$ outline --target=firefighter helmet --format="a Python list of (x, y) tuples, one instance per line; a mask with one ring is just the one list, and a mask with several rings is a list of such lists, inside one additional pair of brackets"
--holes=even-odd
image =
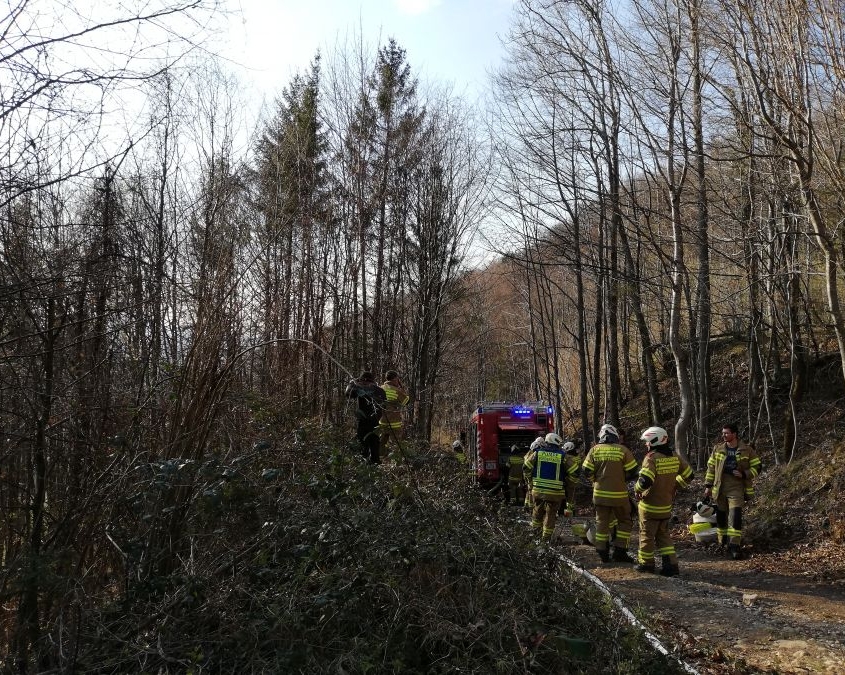
[(575, 444), (571, 441), (566, 441), (562, 446), (562, 450), (567, 453), (571, 452), (575, 450)]
[(614, 440), (618, 440), (619, 435), (618, 431), (614, 425), (608, 424), (604, 424), (601, 428), (598, 435), (599, 442), (605, 442), (612, 436)]
[(534, 451), (541, 447), (545, 445), (545, 441), (544, 437), (540, 436), (533, 441), (530, 446), (530, 450)]
[(669, 443), (668, 434), (664, 428), (656, 426), (652, 426), (645, 430), (641, 435), (640, 440), (645, 441), (648, 446), (663, 446)]
[(455, 440), (452, 444), (452, 449), (457, 451), (457, 450), (462, 448), (462, 444), (459, 440)]
[(698, 515), (704, 518), (711, 518), (715, 514), (715, 510), (713, 506), (709, 503), (702, 501), (698, 501), (696, 504), (695, 510)]
[(553, 432), (549, 432), (545, 437), (545, 443), (548, 444), (555, 445), (559, 447), (563, 445), (563, 439), (557, 434)]
[(585, 538), (591, 545), (595, 545), (595, 524), (592, 520), (585, 525)]

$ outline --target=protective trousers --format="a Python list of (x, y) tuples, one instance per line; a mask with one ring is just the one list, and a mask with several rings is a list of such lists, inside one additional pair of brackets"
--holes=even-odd
[(631, 515), (630, 503), (626, 499), (624, 503), (612, 506), (596, 504), (596, 523), (595, 546), (597, 551), (608, 551), (609, 543), (610, 524), (613, 519), (617, 521), (614, 545), (619, 548), (627, 549), (633, 523)]
[(533, 499), (534, 504), (533, 509), (531, 527), (536, 530), (542, 528), (542, 539), (548, 541), (550, 540), (554, 531), (561, 501), (564, 499), (563, 495), (554, 497), (542, 496), (534, 494)]
[(639, 520), (639, 539), (638, 562), (649, 567), (654, 566), (655, 555), (668, 556), (670, 565), (677, 566), (677, 558), (674, 544), (669, 532), (669, 518), (657, 519), (646, 518), (640, 513)]
[(377, 420), (359, 419), (357, 423), (356, 433), (356, 437), (360, 444), (362, 455), (374, 464), (380, 463), (380, 440)]
[(393, 423), (382, 420), (379, 425), (380, 445), (382, 454), (387, 455), (390, 444), (393, 443), (401, 455), (402, 448), (403, 432), (402, 422)]
[(722, 478), (716, 504), (716, 528), (720, 543), (727, 543), (739, 546), (741, 542), (742, 528), (742, 510), (745, 500), (743, 480), (732, 475), (726, 473)]

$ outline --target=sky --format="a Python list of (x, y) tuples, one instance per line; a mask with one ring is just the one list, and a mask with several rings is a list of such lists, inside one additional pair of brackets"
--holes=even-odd
[(420, 79), (452, 84), (454, 93), (465, 95), (470, 101), (479, 98), (485, 90), (488, 71), (497, 67), (503, 55), (500, 38), (507, 32), (514, 0), (229, 0), (233, 13), (229, 22), (227, 56), (242, 67), (250, 85), (271, 99), (287, 85), (293, 74), (305, 71), (318, 49), (327, 56), (338, 45), (360, 33), (368, 44), (385, 44), (391, 36), (405, 49), (408, 62)]

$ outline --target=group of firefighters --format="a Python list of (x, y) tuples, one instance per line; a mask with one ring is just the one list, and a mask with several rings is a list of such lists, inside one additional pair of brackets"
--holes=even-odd
[[(655, 557), (661, 556), (660, 575), (674, 576), (679, 573), (676, 552), (669, 528), (675, 494), (678, 487), (686, 488), (694, 475), (691, 466), (673, 451), (666, 430), (657, 426), (648, 427), (640, 436), (647, 449), (643, 462), (639, 464), (617, 428), (611, 424), (604, 424), (599, 431), (598, 440), (581, 462), (575, 443), (553, 432), (535, 439), (523, 457), (516, 445), (499, 456), (499, 481), (489, 494), (494, 497), (501, 492), (506, 502), (510, 502), (512, 490), (525, 483), (525, 506), (532, 508), (531, 526), (540, 533), (541, 541), (551, 542), (558, 515), (572, 517), (575, 489), (581, 474), (591, 483), (595, 516), (594, 546), (602, 562), (636, 562), (637, 571), (655, 573)], [(715, 512), (718, 546), (734, 560), (741, 559), (742, 515), (744, 503), (754, 496), (753, 482), (761, 469), (761, 461), (753, 446), (740, 440), (735, 425), (727, 424), (722, 427), (722, 441), (715, 446), (708, 459), (702, 503)], [(395, 370), (387, 370), (383, 385), (377, 385), (371, 372), (365, 371), (346, 387), (345, 396), (356, 400), (356, 435), (362, 454), (372, 463), (378, 464), (391, 439), (398, 445), (402, 434), (402, 410), (410, 398)], [(635, 508), (639, 518), (639, 547), (636, 561), (627, 553)], [(453, 446), (459, 461), (466, 462), (462, 442), (454, 441)], [(632, 501), (628, 482), (634, 482)]]
[[(523, 482), (527, 486), (524, 504), (532, 509), (531, 527), (540, 533), (541, 541), (550, 542), (559, 513), (571, 518), (579, 472), (591, 483), (595, 517), (594, 545), (601, 562), (637, 562), (636, 571), (654, 573), (656, 556), (661, 558), (660, 574), (667, 577), (679, 574), (676, 551), (669, 529), (676, 489), (688, 487), (694, 472), (687, 462), (674, 452), (665, 429), (653, 425), (639, 436), (648, 450), (640, 466), (615, 426), (606, 424), (600, 428), (597, 444), (590, 448), (582, 462), (573, 441), (565, 441), (555, 432), (536, 438), (523, 458), (515, 445), (509, 453), (500, 453), (500, 480), (488, 494), (495, 497), (500, 491), (509, 503), (511, 491)], [(722, 441), (715, 446), (708, 459), (703, 500), (715, 513), (719, 549), (735, 560), (741, 559), (742, 515), (743, 504), (754, 496), (753, 482), (761, 469), (761, 461), (753, 446), (738, 439), (736, 425), (726, 424), (722, 430)], [(627, 552), (633, 524), (634, 500), (639, 519), (639, 547), (636, 561)], [(455, 441), (452, 448), (462, 456), (464, 450), (460, 441)], [(629, 492), (628, 483), (633, 482), (633, 501)]]

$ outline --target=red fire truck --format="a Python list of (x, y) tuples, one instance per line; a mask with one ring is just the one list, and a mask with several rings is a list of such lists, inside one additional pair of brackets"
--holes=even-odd
[(471, 416), (468, 436), (467, 459), (478, 482), (486, 484), (497, 481), (499, 477), (499, 452), (508, 451), (515, 444), (523, 455), (535, 439), (554, 430), (554, 420), (553, 407), (539, 400), (539, 402), (493, 402), (479, 404)]

